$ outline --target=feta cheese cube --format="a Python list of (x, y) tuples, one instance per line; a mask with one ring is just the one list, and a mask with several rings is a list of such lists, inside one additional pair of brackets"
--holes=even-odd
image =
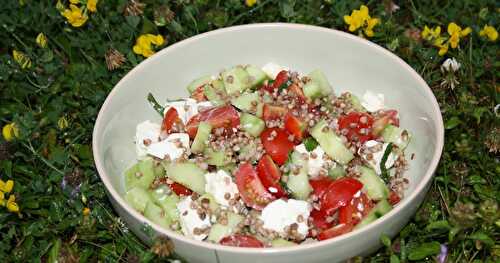
[(293, 224), (297, 224), (297, 232), (304, 238), (307, 236), (309, 229), (307, 224), (311, 209), (310, 203), (301, 200), (289, 199), (286, 201), (282, 199), (278, 199), (268, 204), (262, 211), (260, 218), (264, 223), (263, 228), (275, 231), (282, 236), (286, 236), (285, 227), (289, 226)]
[(217, 203), (225, 207), (229, 207), (229, 199), (225, 198), (227, 193), (232, 200), (239, 192), (236, 185), (229, 174), (223, 170), (219, 170), (215, 173), (207, 173), (204, 175), (206, 182), (205, 191), (213, 195)]
[(370, 112), (375, 112), (384, 108), (385, 107), (384, 102), (384, 95), (382, 94), (377, 94), (369, 90), (364, 93), (363, 98), (361, 103), (364, 108), (366, 109)]
[(136, 137), (135, 135), (136, 152), (139, 159), (141, 159), (147, 156), (147, 149), (150, 144), (158, 142), (160, 134), (161, 126), (148, 120), (136, 125)]
[(208, 216), (206, 216), (202, 219), (195, 208), (194, 210), (191, 206), (191, 203), (194, 202), (190, 196), (183, 199), (176, 205), (180, 215), (179, 220), (183, 234), (194, 239), (201, 241), (207, 237), (207, 234), (194, 233), (196, 228), (200, 230), (202, 229), (209, 228), (211, 225), (210, 220)]
[(298, 152), (302, 154), (307, 154), (308, 156), (307, 165), (308, 163), (308, 175), (312, 176), (313, 177), (317, 176), (322, 171), (325, 173), (329, 172), (325, 169), (326, 160), (325, 162), (325, 153), (322, 148), (318, 145), (312, 152), (308, 152), (303, 143), (301, 144), (296, 146), (295, 149)]
[(147, 148), (146, 153), (161, 159), (164, 159), (167, 154), (170, 160), (174, 160), (182, 156), (184, 153), (189, 151), (189, 135), (186, 133), (173, 133), (167, 136), (164, 140), (150, 144)]

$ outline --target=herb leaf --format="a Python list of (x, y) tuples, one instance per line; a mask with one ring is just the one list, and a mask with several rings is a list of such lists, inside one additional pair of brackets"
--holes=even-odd
[(307, 151), (310, 152), (314, 150), (317, 147), (318, 143), (313, 137), (309, 137), (304, 140), (304, 144)]
[(381, 174), (381, 178), (387, 183), (389, 182), (389, 175), (388, 170), (386, 167), (386, 163), (389, 155), (392, 151), (393, 145), (392, 143), (389, 143), (385, 150), (384, 154), (380, 163)]
[(155, 110), (156, 111), (160, 114), (161, 117), (165, 116), (164, 115), (163, 113), (165, 108), (161, 105), (159, 104), (155, 98), (152, 93), (148, 93), (147, 99), (148, 101)]

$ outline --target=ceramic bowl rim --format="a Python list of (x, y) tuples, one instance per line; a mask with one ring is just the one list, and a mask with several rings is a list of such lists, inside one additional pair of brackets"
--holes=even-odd
[[(143, 61), (127, 73), (114, 87), (107, 97), (98, 114), (93, 131), (92, 145), (95, 164), (99, 175), (107, 190), (122, 208), (140, 222), (147, 222), (158, 233), (194, 246), (215, 250), (236, 253), (259, 254), (306, 251), (313, 248), (325, 248), (335, 243), (340, 243), (353, 237), (360, 237), (386, 223), (390, 218), (398, 216), (399, 212), (415, 200), (432, 178), (440, 159), (444, 142), (444, 128), (440, 109), (436, 99), (428, 85), (414, 69), (396, 55), (376, 44), (367, 40), (345, 32), (318, 26), (284, 23), (257, 23), (253, 24), (234, 26), (211, 31), (197, 35), (176, 43), (160, 51), (149, 58)], [(184, 46), (207, 37), (212, 37), (223, 34), (261, 28), (284, 28), (299, 31), (313, 31), (326, 34), (333, 34), (351, 41), (360, 43), (373, 50), (389, 58), (408, 72), (423, 90), (426, 95), (431, 101), (433, 118), (436, 129), (435, 137), (436, 141), (436, 147), (429, 165), (425, 171), (425, 174), (415, 188), (413, 192), (401, 200), (401, 202), (388, 213), (374, 222), (362, 228), (329, 240), (289, 247), (277, 248), (246, 248), (225, 246), (196, 240), (163, 228), (149, 220), (131, 207), (115, 189), (104, 169), (98, 149), (98, 133), (102, 133), (104, 125), (101, 121), (108, 106), (123, 85), (136, 74), (153, 62)]]

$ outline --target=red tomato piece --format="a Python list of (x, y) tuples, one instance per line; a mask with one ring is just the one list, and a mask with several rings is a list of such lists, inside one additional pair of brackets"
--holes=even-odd
[(294, 136), (297, 141), (301, 141), (303, 138), (306, 128), (306, 124), (297, 117), (295, 116), (290, 112), (289, 112), (285, 115), (284, 120), (285, 129), (291, 134), (294, 135)]
[(271, 157), (266, 153), (260, 160), (257, 165), (257, 173), (263, 185), (267, 191), (273, 195), (277, 198), (286, 197), (287, 195), (286, 191), (282, 187), (280, 183), (281, 173), (277, 165), (273, 161)]
[(349, 232), (352, 231), (353, 227), (352, 225), (348, 224), (339, 224), (335, 226), (321, 232), (317, 235), (318, 240), (324, 240), (332, 238)]
[(343, 130), (348, 131), (345, 135), (349, 141), (358, 141), (362, 143), (369, 140), (373, 139), (375, 137), (372, 133), (373, 117), (367, 113), (351, 112), (348, 114), (340, 117), (338, 120), (339, 129), (344, 133)]
[(321, 176), (321, 177), (310, 180), (309, 181), (310, 184), (313, 189), (313, 193), (316, 197), (321, 198), (324, 194), (330, 185), (334, 180), (332, 178), (324, 176)]
[(279, 165), (283, 165), (287, 161), (289, 152), (293, 149), (294, 143), (288, 139), (289, 135), (285, 130), (277, 128), (268, 128), (261, 133), (260, 138), (261, 136), (261, 141), (267, 154), (269, 154), (275, 163)]
[(244, 235), (236, 234), (234, 235), (228, 236), (221, 239), (219, 243), (222, 245), (240, 247), (250, 247), (259, 248), (264, 247), (263, 243), (254, 237), (249, 235)]
[(192, 194), (192, 191), (184, 186), (178, 183), (174, 182), (174, 183), (168, 185), (172, 191), (176, 193), (177, 195), (182, 196), (188, 196)]
[(310, 213), (310, 215), (313, 220), (312, 222), (315, 227), (319, 230), (322, 230), (327, 229), (333, 226), (333, 220), (332, 222), (328, 222), (327, 219), (328, 215), (326, 214), (324, 210), (319, 210), (313, 209)]
[(279, 72), (274, 81), (272, 85), (272, 90), (277, 89), (287, 82), (289, 80), (289, 76), (288, 72), (289, 71), (283, 70)]
[(400, 202), (401, 198), (400, 197), (396, 192), (391, 190), (389, 196), (388, 200), (391, 205), (393, 206)]
[(377, 136), (381, 134), (381, 133), (387, 125), (391, 124), (399, 127), (399, 123), (398, 112), (395, 110), (383, 110), (379, 115), (378, 119), (376, 119), (373, 123), (373, 125), (372, 130), (373, 134)]
[(161, 131), (165, 131), (167, 134), (170, 133), (171, 130), (174, 124), (178, 124), (182, 123), (182, 121), (179, 117), (177, 110), (173, 107), (170, 107), (165, 114), (162, 122)]
[(321, 209), (324, 209), (326, 213), (330, 215), (334, 212), (339, 208), (348, 204), (356, 193), (362, 189), (363, 184), (354, 178), (345, 177), (336, 180), (331, 183), (328, 188), (323, 195), (320, 200)]
[(302, 103), (306, 103), (307, 99), (307, 98), (304, 94), (302, 88), (295, 84), (291, 84), (287, 89), (289, 94), (297, 99), (298, 102), (302, 104)]
[(274, 196), (269, 193), (263, 185), (252, 165), (248, 163), (242, 163), (239, 167), (235, 175), (235, 180), (242, 199), (246, 205), (253, 208), (258, 210), (262, 210), (267, 204), (276, 199)]
[(186, 130), (190, 137), (194, 138), (196, 134), (198, 126), (201, 121), (206, 121), (210, 123), (214, 129), (224, 127), (226, 132), (231, 133), (233, 128), (237, 127), (240, 123), (239, 115), (235, 108), (229, 104), (225, 106), (217, 107), (207, 109), (199, 113), (191, 118), (186, 125)]
[(287, 113), (287, 109), (283, 107), (279, 106), (275, 106), (267, 104), (264, 104), (263, 109), (262, 116), (265, 121), (280, 119)]

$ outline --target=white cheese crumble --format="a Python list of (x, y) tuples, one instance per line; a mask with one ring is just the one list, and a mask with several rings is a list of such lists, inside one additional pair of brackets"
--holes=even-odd
[[(285, 227), (289, 226), (295, 223), (298, 225), (297, 231), (304, 239), (307, 235), (309, 229), (307, 224), (311, 208), (309, 203), (305, 201), (290, 199), (286, 201), (282, 199), (278, 199), (268, 204), (262, 211), (260, 218), (264, 223), (263, 228), (275, 231), (281, 235), (286, 237)], [(301, 220), (298, 219), (300, 215)]]
[(200, 108), (212, 107), (213, 105), (212, 103), (208, 101), (199, 103), (195, 100), (190, 98), (180, 100), (168, 102), (165, 106), (164, 114), (172, 107), (176, 109), (179, 115), (179, 117), (183, 122), (185, 125), (189, 120), (190, 118), (197, 114), (198, 114)]
[(141, 159), (147, 156), (147, 151), (148, 147), (145, 143), (149, 145), (158, 142), (161, 128), (159, 124), (146, 120), (136, 126), (136, 133), (135, 137), (136, 147), (136, 152), (139, 159)]
[(262, 67), (262, 69), (266, 74), (268, 77), (274, 80), (280, 71), (284, 70), (288, 70), (288, 68), (284, 67), (281, 66), (272, 62), (269, 62)]
[(150, 144), (147, 148), (147, 154), (151, 155), (158, 158), (163, 159), (168, 156), (172, 161), (181, 157), (184, 153), (189, 151), (189, 135), (186, 133), (172, 133), (167, 136), (164, 140), (154, 143)]
[[(313, 177), (317, 176), (322, 170), (326, 173), (328, 172), (327, 171), (324, 167), (326, 162), (324, 158), (325, 154), (325, 153), (322, 148), (318, 145), (313, 151), (309, 152), (308, 152), (303, 143), (301, 144), (296, 146), (295, 149), (298, 152), (302, 154), (307, 154), (308, 156), (307, 164), (308, 168), (308, 175), (312, 176)], [(315, 158), (312, 157), (314, 156)]]
[[(364, 143), (364, 147), (365, 149), (375, 147), (379, 145), (383, 144), (382, 150), (372, 153), (372, 159), (370, 160), (367, 159), (367, 154), (362, 154), (361, 157), (366, 160), (369, 165), (373, 168), (378, 175), (382, 174), (381, 173), (380, 164), (382, 160), (383, 156), (388, 145), (388, 143), (384, 143), (378, 142), (374, 140), (370, 140)], [(397, 157), (394, 153), (390, 153), (385, 164), (385, 166), (387, 169), (391, 168), (394, 164)]]
[[(207, 173), (204, 175), (206, 182), (205, 187), (205, 191), (213, 195), (217, 203), (223, 206), (229, 207), (229, 200), (230, 199), (234, 199), (237, 194), (239, 193), (238, 189), (236, 185), (229, 174), (223, 170), (219, 170), (215, 173)], [(229, 199), (226, 198), (226, 194), (229, 194)]]
[(369, 90), (364, 93), (362, 103), (361, 101), (362, 106), (370, 112), (375, 112), (384, 108), (385, 107), (384, 102), (384, 95), (379, 93), (380, 94), (377, 94)]
[(200, 241), (206, 238), (208, 234), (199, 234), (201, 233), (195, 234), (194, 232), (195, 228), (204, 229), (210, 227), (211, 225), (209, 217), (207, 216), (203, 219), (201, 219), (196, 209), (191, 208), (191, 204), (193, 201), (190, 196), (186, 197), (179, 202), (178, 202), (176, 206), (179, 211), (180, 218), (179, 219), (181, 227), (183, 234), (187, 236)]

